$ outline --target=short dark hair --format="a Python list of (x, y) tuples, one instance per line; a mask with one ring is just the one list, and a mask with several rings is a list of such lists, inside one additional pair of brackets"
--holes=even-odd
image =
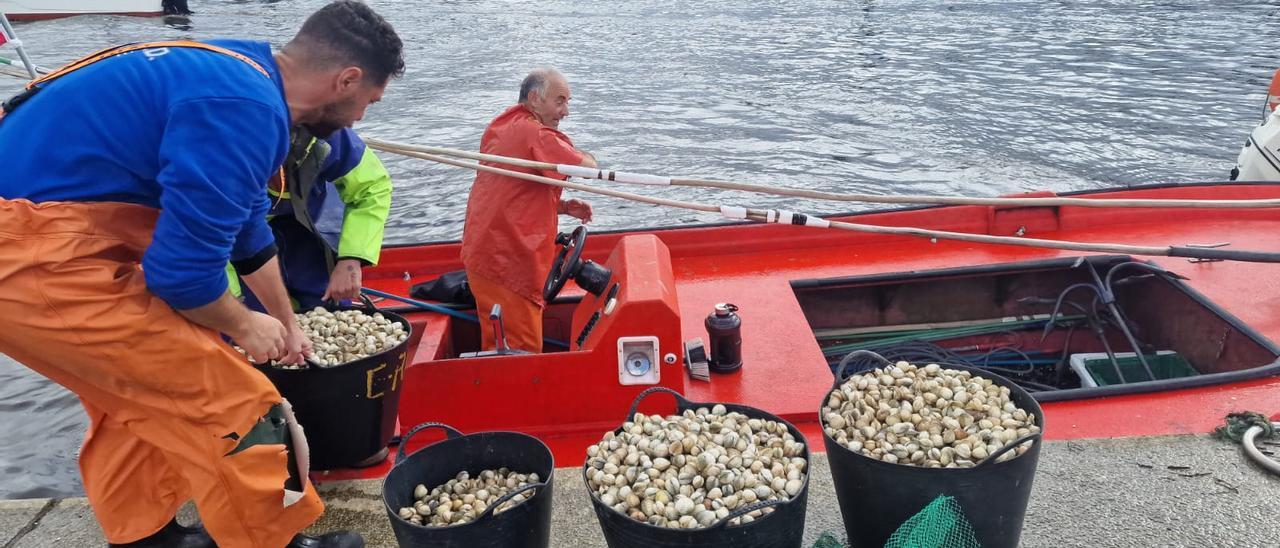
[(391, 77), (403, 75), (404, 69), (402, 41), (388, 22), (361, 1), (341, 0), (328, 4), (311, 15), (304, 23), (294, 38), (285, 46), (285, 50), (295, 55), (314, 68), (327, 69), (342, 66), (358, 66), (364, 71), (367, 80), (381, 85), (387, 83)]

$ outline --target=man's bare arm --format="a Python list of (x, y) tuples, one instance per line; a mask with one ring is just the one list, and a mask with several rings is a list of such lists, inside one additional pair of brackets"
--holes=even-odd
[(197, 324), (228, 335), (256, 362), (264, 362), (281, 357), (285, 345), (286, 330), (278, 320), (269, 316), (251, 311), (238, 301), (227, 291), (222, 296), (210, 303), (196, 308), (178, 310), (184, 317)]
[(283, 283), (283, 277), (280, 270), (278, 257), (272, 257), (251, 273), (240, 275), (270, 315), (286, 325), (290, 321), (295, 321), (291, 302)]
[(292, 304), (283, 283), (283, 279), (279, 265), (278, 257), (273, 257), (250, 274), (241, 276), (272, 317), (279, 321), (286, 331), (283, 353), (278, 359), (284, 363), (293, 364), (302, 362), (305, 355), (311, 354), (311, 342), (304, 336), (293, 312)]

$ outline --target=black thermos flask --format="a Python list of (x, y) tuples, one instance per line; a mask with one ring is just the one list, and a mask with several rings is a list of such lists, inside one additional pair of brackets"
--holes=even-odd
[(739, 369), (742, 365), (742, 356), (741, 319), (736, 313), (738, 307), (732, 304), (724, 303), (718, 303), (711, 314), (705, 319), (705, 325), (709, 338), (709, 369), (716, 372), (730, 372)]

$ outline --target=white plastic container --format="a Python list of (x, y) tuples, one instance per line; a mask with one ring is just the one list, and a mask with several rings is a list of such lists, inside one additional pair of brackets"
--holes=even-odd
[[(1082, 387), (1097, 387), (1098, 385), (1089, 373), (1085, 366), (1086, 361), (1093, 360), (1109, 360), (1107, 353), (1082, 353), (1078, 354), (1072, 354), (1069, 359), (1071, 369), (1081, 378)], [(1117, 359), (1132, 358), (1136, 357), (1136, 353), (1131, 352), (1114, 354)], [(1156, 353), (1158, 355), (1169, 355), (1176, 354), (1176, 352), (1168, 350), (1161, 350)]]

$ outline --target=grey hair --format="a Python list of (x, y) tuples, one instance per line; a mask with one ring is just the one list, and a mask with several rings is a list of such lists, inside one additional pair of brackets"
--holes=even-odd
[(546, 94), (549, 82), (552, 77), (559, 77), (563, 79), (563, 75), (553, 68), (539, 68), (530, 72), (523, 80), (520, 87), (518, 103), (527, 103), (530, 92), (535, 91), (541, 96)]

